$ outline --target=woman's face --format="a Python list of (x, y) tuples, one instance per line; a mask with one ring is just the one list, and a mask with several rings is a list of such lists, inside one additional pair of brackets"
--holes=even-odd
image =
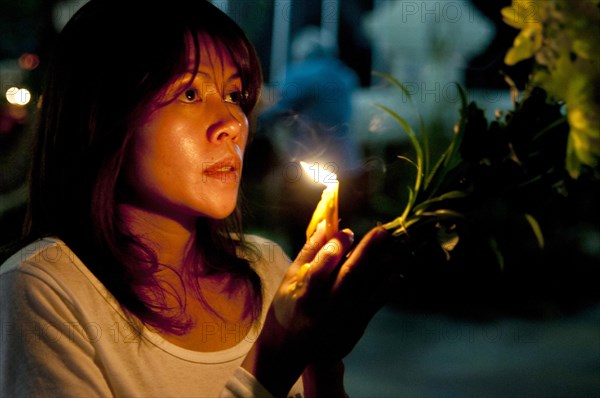
[[(129, 183), (133, 192), (132, 204), (147, 211), (156, 212), (172, 217), (194, 219), (199, 216), (221, 219), (227, 217), (235, 209), (242, 168), (242, 160), (248, 136), (248, 121), (240, 105), (243, 89), (239, 74), (227, 51), (218, 49), (212, 41), (200, 38), (200, 63), (198, 71), (194, 71), (194, 58), (190, 56), (188, 71), (176, 77), (166, 92), (166, 105), (158, 105), (147, 111), (135, 130), (126, 171)], [(193, 82), (189, 85), (194, 72), (196, 72)]]

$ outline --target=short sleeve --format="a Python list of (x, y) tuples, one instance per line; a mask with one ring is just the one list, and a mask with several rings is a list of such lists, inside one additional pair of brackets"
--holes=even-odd
[(99, 367), (95, 362), (95, 351), (89, 340), (77, 326), (79, 323), (68, 297), (61, 292), (59, 284), (54, 283), (50, 277), (45, 279), (42, 271), (34, 268), (30, 273), (17, 268), (0, 275), (0, 323), (2, 330), (0, 341), (0, 391), (4, 397), (55, 397), (112, 396), (111, 392)]

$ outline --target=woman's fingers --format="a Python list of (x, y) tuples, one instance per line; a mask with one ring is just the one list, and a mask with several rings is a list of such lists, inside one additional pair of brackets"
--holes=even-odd
[[(304, 253), (299, 256), (290, 269), (291, 275), (289, 290), (293, 298), (297, 299), (302, 298), (306, 301), (312, 302), (330, 294), (331, 287), (336, 278), (336, 271), (341, 260), (352, 244), (354, 236), (352, 232), (346, 229), (335, 234), (334, 237), (325, 243), (315, 252), (311, 247), (307, 248), (307, 252), (312, 249), (312, 256), (305, 256)], [(307, 261), (302, 263), (299, 261)]]
[(403, 278), (399, 262), (411, 261), (406, 250), (397, 250), (405, 256), (400, 255), (390, 258), (389, 253), (391, 245), (398, 245), (383, 228), (378, 227), (371, 230), (348, 256), (347, 260), (341, 267), (335, 284), (332, 290), (332, 294), (335, 302), (344, 304), (355, 309), (354, 315), (356, 320), (365, 326), (380, 308), (389, 300), (390, 294), (400, 288)]
[[(395, 263), (384, 260), (383, 252), (389, 235), (383, 228), (373, 228), (358, 244), (351, 252), (347, 254), (353, 243), (353, 233), (348, 230), (339, 231), (331, 240), (325, 242), (322, 229), (317, 231), (299, 255), (287, 274), (273, 302), (272, 318), (287, 335), (287, 339), (294, 342), (311, 360), (322, 359), (340, 359), (348, 353), (360, 338), (369, 321), (385, 301), (386, 292), (394, 287), (389, 285), (393, 280)], [(314, 242), (320, 242), (317, 249)]]
[(333, 294), (337, 296), (343, 296), (352, 295), (359, 296), (364, 294), (366, 290), (376, 290), (380, 282), (387, 279), (391, 276), (390, 264), (387, 262), (377, 261), (378, 255), (378, 251), (382, 249), (382, 244), (388, 236), (387, 231), (381, 227), (376, 227), (369, 231), (350, 254), (339, 270), (335, 284), (333, 288)]
[(316, 255), (321, 247), (325, 244), (325, 220), (319, 223), (315, 232), (306, 242), (300, 252), (295, 259), (294, 264), (299, 264), (310, 263)]
[(354, 235), (351, 230), (346, 229), (335, 234), (333, 238), (323, 245), (310, 263), (310, 267), (307, 271), (310, 277), (310, 282), (307, 286), (307, 293), (311, 298), (318, 299), (320, 296), (329, 294), (332, 286), (337, 278), (337, 270), (340, 263), (351, 246), (354, 240)]
[(340, 231), (333, 238), (326, 242), (325, 241), (323, 228), (319, 227), (290, 267), (280, 286), (278, 295), (274, 298), (273, 305), (276, 317), (282, 325), (288, 329), (293, 330), (304, 329), (314, 321), (311, 317), (323, 307), (320, 303), (320, 299), (325, 298), (331, 294), (331, 288), (336, 276), (336, 270), (340, 261), (351, 246), (353, 241), (353, 233), (349, 230)]

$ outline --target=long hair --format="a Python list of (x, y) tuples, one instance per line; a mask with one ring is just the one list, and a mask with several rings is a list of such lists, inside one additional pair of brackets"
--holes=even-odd
[[(119, 197), (122, 193), (120, 174), (136, 122), (144, 110), (164, 89), (176, 73), (187, 66), (189, 54), (195, 55), (196, 68), (200, 62), (200, 34), (208, 37), (218, 46), (228, 51), (241, 76), (243, 89), (247, 94), (241, 106), (249, 119), (259, 97), (262, 78), (259, 60), (252, 45), (234, 21), (206, 0), (174, 0), (151, 2), (136, 0), (91, 0), (74, 15), (61, 32), (54, 48), (42, 97), (30, 182), (30, 200), (24, 232), (29, 239), (52, 235), (62, 238), (116, 298), (124, 309), (144, 323), (171, 333), (183, 333), (190, 328), (190, 322), (179, 315), (169, 315), (155, 298), (165, 296), (152, 274), (159, 267), (155, 253), (136, 237), (128, 234), (120, 224), (116, 210)], [(241, 229), (239, 208), (225, 220), (198, 219), (196, 236), (209, 242), (195, 242), (208, 274), (229, 273), (248, 284), (255, 298), (245, 311), (256, 318), (262, 307), (261, 280), (239, 252), (247, 247)], [(197, 278), (199, 270), (192, 269), (185, 272)]]

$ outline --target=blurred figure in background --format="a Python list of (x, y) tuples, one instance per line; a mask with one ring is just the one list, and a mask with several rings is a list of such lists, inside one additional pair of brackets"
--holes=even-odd
[[(319, 165), (347, 182), (359, 173), (361, 153), (357, 140), (350, 128), (352, 113), (352, 96), (359, 86), (359, 80), (357, 74), (337, 58), (337, 45), (334, 37), (327, 31), (314, 26), (307, 26), (296, 35), (291, 45), (292, 61), (286, 68), (285, 75), (272, 84), (277, 100), (259, 116), (259, 134), (271, 141), (280, 163), (281, 172), (276, 175), (274, 192), (281, 223), (277, 222), (283, 229), (294, 249), (300, 248), (305, 238), (297, 225), (306, 225), (323, 187), (311, 181), (314, 176), (301, 176), (302, 172), (297, 165), (299, 161)], [(353, 184), (341, 184), (340, 207), (350, 213), (351, 204), (355, 203), (356, 197), (346, 205), (347, 189)]]
[(337, 46), (334, 38), (325, 31), (315, 26), (308, 26), (300, 31), (293, 40), (291, 49), (293, 60), (286, 69), (285, 75), (275, 85), (278, 101), (260, 115), (260, 123), (268, 130), (275, 123), (273, 140), (285, 161), (310, 160), (325, 163), (334, 162), (339, 172), (348, 172), (358, 166), (359, 148), (349, 129), (352, 113), (352, 96), (358, 87), (359, 81), (356, 73), (337, 58)]

